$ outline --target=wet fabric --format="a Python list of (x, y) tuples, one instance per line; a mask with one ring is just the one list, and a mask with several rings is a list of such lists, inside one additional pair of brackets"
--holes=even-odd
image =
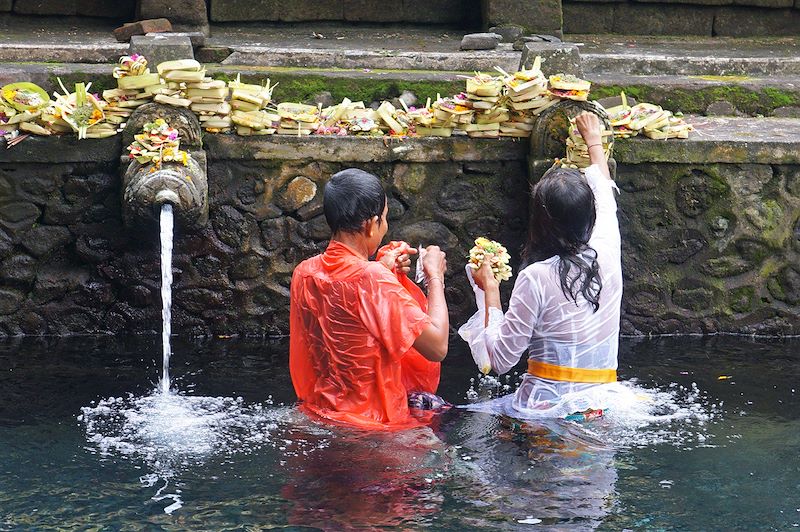
[[(440, 378), (441, 363), (428, 360), (412, 347), (401, 360), (402, 370), (402, 381), (408, 392), (426, 392), (433, 393), (437, 390)], [(427, 298), (421, 289), (405, 274), (401, 272), (396, 272), (397, 279), (403, 287), (417, 303), (423, 311), (427, 312)], [(378, 261), (389, 251), (398, 251), (402, 253), (408, 253), (411, 248), (409, 244), (403, 241), (391, 241), (390, 243), (380, 248), (375, 256)]]
[(426, 411), (442, 412), (452, 408), (453, 405), (438, 395), (429, 392), (411, 391), (408, 396), (408, 404), (411, 409)]
[[(509, 371), (526, 351), (530, 360), (549, 365), (581, 369), (615, 371), (617, 366), (618, 343), (622, 289), (620, 234), (616, 213), (615, 184), (602, 174), (598, 166), (592, 165), (584, 173), (595, 197), (596, 221), (589, 245), (596, 250), (602, 282), (599, 310), (593, 313), (591, 305), (579, 295), (577, 303), (563, 295), (557, 270), (559, 258), (555, 256), (528, 266), (518, 274), (506, 314), (495, 308), (489, 308), (489, 325), (484, 327), (484, 293), (471, 280), (479, 311), (459, 330), (459, 334), (468, 342), (477, 363), (488, 358), (493, 369), (500, 374)], [(522, 418), (561, 417), (588, 410), (609, 408), (620, 395), (628, 396), (628, 391), (614, 382), (602, 384), (541, 378), (527, 373), (515, 394), (497, 400), (492, 404), (475, 407), (479, 409), (491, 409)]]
[(439, 376), (413, 374), (427, 367), (418, 360), (412, 346), (417, 337), (431, 322), (424, 309), (395, 273), (378, 262), (364, 260), (342, 242), (332, 241), (324, 253), (304, 261), (294, 271), (291, 288), (290, 333), (290, 374), (302, 409), (313, 416), (373, 430), (395, 430), (419, 426), (420, 422), (410, 414), (407, 399), (409, 386), (419, 386), (422, 391), (435, 392)]

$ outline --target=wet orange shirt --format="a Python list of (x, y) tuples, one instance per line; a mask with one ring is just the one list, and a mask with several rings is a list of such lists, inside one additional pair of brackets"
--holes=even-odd
[(411, 347), (417, 337), (431, 322), (425, 311), (394, 273), (378, 262), (366, 261), (341, 242), (331, 241), (325, 253), (302, 262), (294, 271), (291, 286), (290, 346), (290, 370), (293, 384), (302, 408), (321, 417), (369, 429), (388, 430), (419, 426), (419, 422), (410, 415), (407, 400), (410, 385), (434, 392), (438, 382), (440, 365), (426, 361)]

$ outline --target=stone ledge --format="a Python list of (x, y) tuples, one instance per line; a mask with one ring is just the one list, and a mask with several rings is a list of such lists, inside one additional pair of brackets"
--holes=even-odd
[(676, 163), (699, 164), (703, 163), (760, 164), (800, 164), (800, 120), (775, 118), (726, 118), (692, 117), (687, 119), (696, 129), (687, 140), (674, 139), (661, 141), (638, 137), (618, 141), (615, 145), (614, 155), (619, 163)]
[(206, 135), (203, 140), (211, 160), (303, 160), (333, 162), (443, 162), (452, 161), (461, 162), (526, 160), (528, 153), (528, 142), (514, 139), (472, 139), (467, 137), (390, 139), (385, 142), (380, 138), (352, 137), (301, 137), (283, 136), (239, 137), (231, 135)]
[(308, 48), (284, 48), (261, 46), (235, 46), (231, 55), (221, 63), (225, 65), (300, 67), (313, 67), (317, 68), (419, 70), (492, 71), (498, 66), (508, 71), (515, 71), (519, 65), (521, 53), (505, 49), (496, 51), (410, 52), (403, 51), (392, 53), (359, 49), (327, 50)]
[(59, 136), (45, 137), (31, 136), (12, 148), (6, 150), (4, 143), (0, 153), (0, 164), (5, 163), (106, 163), (118, 164), (122, 146), (122, 135), (116, 135), (105, 139), (89, 139), (79, 140), (74, 136)]

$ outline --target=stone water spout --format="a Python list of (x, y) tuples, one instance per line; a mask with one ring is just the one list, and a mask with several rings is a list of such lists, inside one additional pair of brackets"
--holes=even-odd
[[(529, 165), (529, 177), (532, 182), (538, 181), (545, 171), (551, 167), (555, 158), (562, 158), (565, 154), (565, 144), (568, 133), (570, 119), (585, 111), (596, 114), (606, 129), (611, 130), (608, 115), (602, 107), (593, 101), (582, 101), (564, 100), (541, 113), (536, 122), (530, 138)], [(609, 168), (613, 177), (616, 173), (616, 162), (613, 156), (609, 159)]]
[[(150, 223), (158, 220), (161, 205), (171, 203), (178, 223), (185, 227), (201, 227), (208, 222), (208, 183), (205, 151), (201, 147), (201, 134), (198, 119), (189, 111), (152, 103), (138, 108), (129, 119), (124, 132), (123, 140), (125, 147), (133, 141), (133, 135), (140, 132), (144, 124), (162, 117), (172, 127), (179, 131), (181, 148), (189, 153), (186, 166), (180, 162), (163, 162), (157, 168), (151, 163), (141, 164), (132, 159), (123, 173), (123, 215), (126, 225), (133, 227), (139, 223)], [(127, 155), (123, 153), (123, 160), (127, 163)]]

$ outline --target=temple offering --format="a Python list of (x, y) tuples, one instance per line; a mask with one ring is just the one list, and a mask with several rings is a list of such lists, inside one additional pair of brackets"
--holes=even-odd
[(509, 265), (510, 256), (504, 246), (497, 242), (488, 239), (484, 237), (475, 238), (474, 247), (470, 249), (468, 266), (474, 270), (478, 270), (483, 264), (486, 259), (486, 256), (491, 254), (491, 268), (495, 278), (499, 281), (505, 281), (509, 280), (512, 274), (512, 269)]
[(180, 149), (180, 139), (178, 131), (170, 126), (164, 119), (159, 118), (142, 126), (143, 132), (134, 136), (134, 141), (128, 147), (129, 157), (140, 164), (153, 164), (156, 168), (164, 162), (177, 162), (184, 165), (188, 165), (188, 153)]
[(111, 124), (99, 125), (105, 118), (103, 108), (106, 103), (87, 90), (92, 86), (81, 83), (76, 83), (74, 92), (70, 93), (59, 79), (58, 81), (64, 94), (55, 93), (56, 98), (50, 110), (50, 115), (55, 118), (54, 124), (59, 120), (69, 125), (78, 134), (78, 139), (91, 138), (102, 138), (114, 135), (117, 128)]
[[(566, 141), (566, 158), (561, 161), (562, 166), (579, 169), (588, 168), (591, 164), (589, 153), (589, 149), (579, 131), (574, 117), (570, 121), (568, 137)], [(606, 160), (610, 158), (613, 142), (613, 132), (605, 129), (601, 122), (599, 131), (603, 150)]]

